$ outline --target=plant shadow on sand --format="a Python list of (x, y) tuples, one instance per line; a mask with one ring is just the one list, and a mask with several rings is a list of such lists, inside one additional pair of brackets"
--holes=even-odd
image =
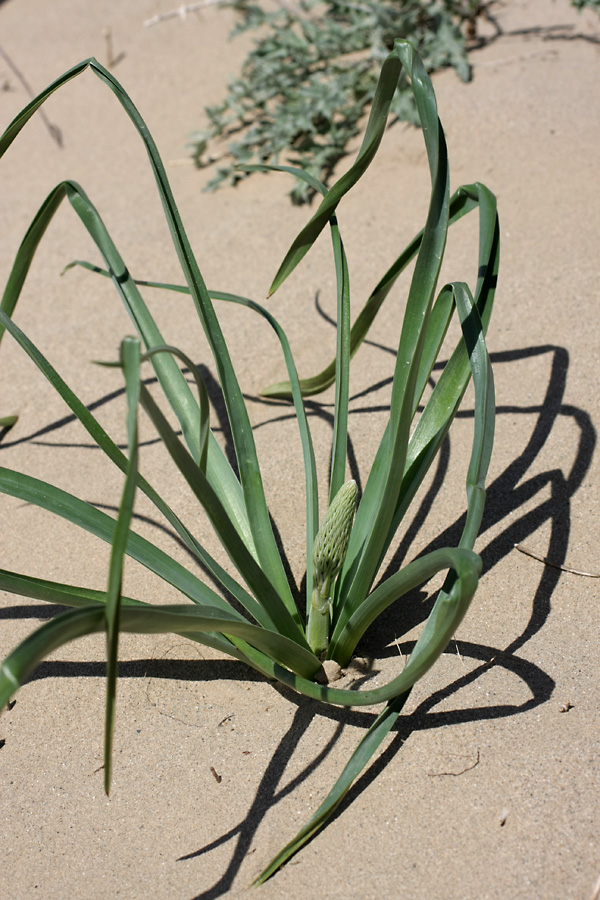
[[(589, 469), (597, 438), (588, 412), (563, 402), (569, 362), (567, 350), (553, 344), (491, 354), (494, 367), (538, 357), (549, 357), (550, 371), (543, 399), (537, 406), (498, 406), (499, 423), (504, 415), (535, 417), (532, 429), (525, 447), (488, 487), (486, 508), (479, 540), (482, 545), (488, 530), (495, 534), (480, 550), (484, 575), (512, 552), (515, 544), (524, 540), (547, 522), (551, 525), (548, 555), (557, 565), (564, 563), (569, 539), (571, 501)], [(515, 654), (542, 628), (551, 611), (551, 599), (562, 573), (558, 568), (544, 566), (532, 601), (530, 617), (524, 629), (505, 648), (461, 641), (454, 642), (461, 656), (479, 661), (472, 670), (424, 699), (412, 713), (402, 716), (394, 729), (391, 743), (355, 784), (333, 817), (339, 816), (377, 777), (412, 733), (462, 723), (504, 718), (524, 712), (546, 702), (551, 697), (555, 682), (539, 667)], [(204, 846), (181, 855), (180, 860), (194, 859), (233, 840), (235, 844), (229, 863), (216, 884), (196, 895), (195, 900), (209, 900), (225, 895), (232, 886), (259, 827), (271, 807), (288, 795), (322, 763), (340, 738), (345, 725), (368, 728), (375, 714), (324, 706), (279, 686), (275, 689), (298, 707), (293, 720), (267, 765), (248, 813), (234, 828)], [(234, 661), (155, 659), (120, 663), (119, 677), (207, 680), (261, 680), (260, 676)], [(492, 666), (503, 668), (520, 678), (532, 694), (526, 702), (434, 712), (435, 707), (475, 681)], [(390, 645), (389, 634), (401, 636), (426, 619), (432, 604), (420, 590), (404, 598), (399, 611), (396, 604), (372, 626), (361, 643), (361, 652), (381, 659), (398, 653), (397, 642)], [(526, 479), (561, 418), (571, 419), (579, 437), (569, 472), (557, 468), (536, 472)], [(315, 716), (324, 716), (338, 723), (333, 733), (309, 765), (284, 786), (280, 786), (286, 768)], [(441, 488), (449, 462), (450, 446), (447, 440), (438, 459), (436, 472), (388, 568), (398, 568)], [(52, 677), (102, 677), (106, 671), (103, 663), (42, 662), (30, 680)], [(40, 603), (7, 607), (0, 611), (2, 619), (49, 618), (64, 608)], [(0, 449), (24, 442), (43, 443), (47, 435), (68, 425), (75, 417), (68, 416), (16, 441), (5, 440)], [(457, 543), (464, 523), (461, 517), (422, 552)], [(325, 405), (307, 400), (308, 413), (330, 421), (331, 417)], [(218, 388), (212, 381), (211, 400), (217, 419), (222, 421)], [(289, 416), (283, 411), (258, 425), (263, 428)], [(120, 396), (117, 390), (89, 406), (95, 408)], [(381, 405), (351, 410), (354, 415), (375, 412)], [(402, 652), (411, 652), (412, 641), (402, 642)], [(459, 418), (473, 416), (468, 410), (457, 413)], [(361, 397), (382, 387), (378, 385), (361, 393)], [(357, 469), (350, 444), (350, 465)], [(541, 494), (544, 498), (532, 507), (532, 499)], [(81, 443), (50, 446), (89, 446)], [(154, 527), (169, 531), (153, 520)], [(498, 524), (507, 523), (499, 532)]]

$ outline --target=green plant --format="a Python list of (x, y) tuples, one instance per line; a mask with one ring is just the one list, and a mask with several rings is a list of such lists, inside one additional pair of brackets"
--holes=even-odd
[(586, 7), (591, 9), (596, 13), (600, 14), (600, 0), (572, 0), (572, 4), (576, 9), (581, 10)]
[[(451, 65), (464, 82), (470, 78), (463, 33), (465, 25), (472, 24), (483, 7), (473, 0), (412, 0), (400, 3), (395, 0), (326, 0), (302, 0), (282, 3), (271, 9), (250, 0), (235, 0), (227, 5), (234, 8), (240, 18), (230, 37), (249, 31), (258, 32), (255, 44), (244, 61), (240, 75), (230, 81), (224, 102), (205, 108), (208, 126), (190, 136), (190, 148), (197, 166), (210, 164), (215, 154), (226, 159), (206, 187), (210, 191), (225, 183), (235, 183), (249, 173), (240, 169), (239, 164), (290, 162), (326, 182), (335, 165), (347, 152), (349, 143), (359, 132), (360, 124), (374, 97), (381, 65), (399, 35), (412, 42), (429, 72)], [(419, 120), (408, 79), (401, 74), (390, 112), (417, 125)], [(310, 183), (298, 178), (291, 195), (295, 202), (305, 202), (312, 194)], [(221, 142), (229, 139), (225, 149)]]
[[(413, 684), (436, 662), (464, 615), (478, 583), (481, 561), (472, 549), (481, 521), (494, 426), (493, 379), (485, 342), (494, 296), (499, 258), (499, 234), (495, 198), (481, 183), (462, 186), (450, 197), (446, 145), (432, 86), (420, 59), (408, 42), (398, 40), (383, 65), (363, 143), (352, 167), (328, 192), (311, 174), (290, 170), (324, 195), (320, 206), (290, 247), (271, 285), (271, 295), (282, 285), (325, 227), (330, 227), (337, 278), (338, 312), (336, 359), (317, 376), (299, 381), (286, 335), (270, 311), (249, 299), (206, 289), (189, 244), (157, 149), (136, 107), (113, 76), (93, 59), (82, 62), (57, 79), (19, 114), (0, 139), (1, 156), (47, 97), (89, 67), (115, 94), (144, 141), (186, 284), (162, 286), (190, 295), (213, 353), (235, 449), (239, 478), (210, 429), (208, 398), (200, 370), (187, 355), (166, 343), (140, 293), (140, 285), (131, 276), (91, 200), (72, 180), (60, 183), (41, 206), (19, 248), (0, 307), (0, 327), (10, 333), (55, 388), (97, 444), (126, 477), (116, 518), (33, 476), (0, 467), (0, 490), (58, 515), (112, 544), (106, 590), (93, 590), (0, 570), (0, 589), (73, 607), (37, 629), (7, 657), (0, 669), (0, 704), (5, 704), (43, 657), (68, 641), (92, 632), (106, 631), (108, 657), (105, 741), (105, 789), (109, 791), (119, 632), (176, 632), (235, 658), (306, 696), (342, 707), (385, 704), (314, 817), (260, 875), (264, 881), (323, 826), (396, 721)], [(40, 351), (11, 319), (35, 251), (52, 217), (66, 197), (95, 242), (106, 268), (78, 262), (111, 278), (139, 334), (122, 340), (120, 358), (126, 385), (128, 452), (123, 453)], [(212, 300), (241, 304), (263, 316), (279, 337), (289, 380), (265, 389), (265, 396), (292, 397), (303, 451), (306, 492), (306, 610), (298, 610), (270, 521), (248, 414)], [(383, 135), (393, 95), (403, 68), (410, 79), (424, 135), (431, 178), (431, 197), (426, 224), (381, 279), (351, 327), (348, 265), (336, 216), (338, 204), (370, 165)], [(458, 547), (437, 550), (415, 559), (376, 585), (381, 563), (418, 488), (444, 441), (472, 374), (474, 386), (474, 436), (467, 476), (467, 512)], [(417, 257), (399, 340), (388, 422), (354, 517), (356, 488), (346, 480), (349, 363), (402, 270)], [(345, 667), (370, 624), (400, 597), (446, 569), (447, 577), (404, 670), (381, 688), (357, 691), (331, 687), (323, 674), (324, 656)], [(171, 457), (206, 513), (239, 577), (232, 577), (138, 470), (137, 416), (140, 404), (150, 418)], [(335, 408), (328, 511), (319, 531), (316, 464), (302, 396), (322, 390), (335, 381)], [(449, 225), (477, 208), (479, 213), (478, 280), (473, 294), (465, 282), (447, 284), (434, 296)], [(137, 490), (144, 493), (221, 589), (220, 594), (132, 529), (132, 508)], [(177, 589), (190, 603), (159, 606), (121, 595), (121, 579), (126, 556), (135, 559)], [(455, 310), (462, 334), (426, 402), (423, 395)], [(180, 424), (182, 440), (141, 379), (140, 367), (150, 361), (165, 400)], [(192, 374), (196, 387), (192, 391), (180, 363)]]
[[(285, 0), (271, 9), (250, 0), (232, 0), (223, 4), (236, 10), (239, 18), (230, 38), (249, 31), (259, 34), (244, 61), (239, 76), (230, 80), (224, 101), (204, 108), (209, 124), (190, 135), (189, 148), (198, 168), (220, 163), (205, 189), (210, 191), (226, 184), (235, 184), (249, 174), (251, 164), (285, 161), (315, 175), (327, 184), (337, 162), (347, 154), (350, 142), (356, 137), (375, 93), (381, 63), (392, 48), (398, 33), (413, 43), (429, 73), (451, 66), (462, 81), (469, 81), (472, 72), (467, 57), (467, 42), (476, 37), (478, 17), (489, 16), (490, 2), (475, 0), (334, 0)], [(397, 119), (418, 125), (419, 118), (407, 77), (401, 75), (390, 109)], [(305, 180), (298, 177), (290, 194), (295, 204), (311, 200), (315, 189)], [(586, 7), (600, 13), (600, 0), (570, 0), (578, 11)]]

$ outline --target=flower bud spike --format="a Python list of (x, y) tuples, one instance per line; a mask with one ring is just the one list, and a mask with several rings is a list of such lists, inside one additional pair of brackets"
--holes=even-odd
[(313, 559), (314, 567), (312, 600), (307, 631), (307, 640), (314, 653), (320, 657), (326, 652), (329, 642), (329, 631), (331, 620), (331, 596), (334, 583), (342, 567), (346, 555), (357, 503), (358, 489), (354, 480), (350, 480), (341, 487), (331, 503), (315, 539), (313, 547)]

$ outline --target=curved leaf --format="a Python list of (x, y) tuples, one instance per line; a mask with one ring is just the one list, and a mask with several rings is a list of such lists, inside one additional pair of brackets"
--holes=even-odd
[[(54, 486), (25, 474), (0, 467), (0, 492), (17, 497), (55, 514), (110, 543), (114, 537), (115, 520), (89, 504)], [(205, 604), (221, 608), (225, 611), (234, 612), (219, 595), (176, 561), (151, 543), (130, 530), (128, 539), (127, 554), (172, 585), (184, 595), (200, 605)]]
[[(444, 548), (417, 558), (380, 584), (365, 600), (348, 620), (338, 636), (330, 645), (330, 655), (343, 666), (347, 664), (357, 644), (367, 629), (384, 610), (398, 599), (435, 576), (439, 572), (451, 567), (456, 571), (468, 572), (471, 579), (476, 572), (475, 583), (470, 594), (474, 593), (481, 564), (480, 558), (469, 549)], [(467, 592), (472, 589), (469, 585)]]
[[(351, 329), (350, 336), (350, 356), (353, 357), (366, 337), (374, 320), (398, 278), (418, 252), (422, 241), (424, 230), (421, 230), (395, 261), (378, 283), (369, 297)], [(450, 226), (475, 209), (479, 208), (480, 220), (483, 224), (482, 235), (480, 242), (480, 272), (488, 269), (490, 260), (486, 256), (487, 243), (485, 239), (490, 230), (493, 235), (494, 217), (490, 221), (486, 204), (493, 195), (480, 184), (460, 186), (450, 199), (448, 225)], [(335, 382), (335, 359), (316, 375), (301, 379), (300, 384), (303, 396), (312, 396), (325, 390)], [(261, 396), (274, 399), (288, 399), (290, 395), (290, 382), (283, 381), (267, 386), (261, 390)], [(448, 323), (440, 323), (439, 328), (435, 329), (432, 320), (427, 332), (427, 339), (441, 344)]]
[(97, 607), (73, 610), (62, 614), (51, 620), (29, 635), (0, 665), (0, 706), (5, 706), (14, 694), (42, 660), (55, 650), (69, 642), (83, 636), (104, 630), (105, 626), (105, 609)]
[[(33, 577), (0, 568), (0, 590), (22, 596), (75, 608), (85, 608), (106, 604), (106, 592)], [(221, 635), (211, 634), (204, 634), (202, 642), (216, 650), (252, 665), (245, 655), (236, 649), (227, 638)], [(149, 606), (146, 602), (128, 597), (122, 596), (121, 603), (125, 606)], [(195, 639), (193, 635), (187, 634), (186, 636)]]
[(395, 723), (410, 693), (408, 690), (391, 700), (363, 737), (333, 787), (310, 820), (298, 833), (274, 858), (253, 883), (257, 885), (264, 883), (269, 878), (325, 825), (344, 798), (358, 776), (371, 759)]
[(399, 497), (413, 415), (413, 404), (431, 309), (445, 244), (448, 224), (449, 188), (448, 164), (444, 133), (437, 114), (437, 106), (432, 86), (420, 60), (411, 45), (397, 40), (394, 50), (409, 75), (423, 130), (431, 175), (432, 191), (427, 220), (411, 283), (396, 361), (388, 425), (367, 481), (358, 510), (345, 562), (337, 583), (334, 618), (340, 608), (354, 610), (367, 595), (376, 573)]
[[(144, 302), (97, 210), (85, 193), (74, 181), (64, 181), (52, 190), (36, 214), (18, 250), (0, 305), (0, 338), (8, 327), (5, 316), (12, 315), (37, 248), (51, 220), (63, 199), (67, 198), (101, 253), (113, 282), (129, 315), (146, 347), (164, 345), (165, 341)], [(182, 428), (184, 436), (193, 455), (198, 459), (199, 409), (187, 381), (174, 360), (167, 356), (153, 360), (153, 366), (162, 388)], [(219, 444), (211, 433), (209, 437), (209, 450), (207, 462), (208, 474), (220, 493), (222, 501), (249, 547), (254, 547), (241, 487)]]
[(337, 181), (327, 193), (314, 215), (294, 240), (275, 276), (269, 291), (270, 296), (278, 289), (306, 254), (328, 222), (343, 196), (348, 192), (364, 173), (373, 159), (386, 127), (389, 109), (396, 87), (401, 69), (400, 61), (395, 54), (390, 54), (384, 62), (372, 105), (363, 141), (355, 161), (350, 170)]
[[(133, 606), (122, 604), (119, 624), (121, 632), (152, 634), (175, 632), (179, 634), (222, 631), (246, 639), (278, 664), (278, 668), (291, 674), (288, 667), (300, 673), (297, 677), (311, 678), (320, 669), (320, 663), (313, 654), (281, 635), (239, 619), (234, 615), (215, 608), (177, 605), (155, 605)], [(102, 607), (87, 607), (66, 612), (43, 624), (8, 655), (0, 667), (0, 703), (5, 704), (39, 663), (50, 653), (73, 639), (107, 629), (106, 608)]]
[[(13, 321), (0, 311), (0, 327), (4, 326), (57, 391), (102, 451), (125, 473), (127, 465), (126, 457), (100, 425), (93, 415), (68, 386), (50, 363)], [(174, 512), (142, 475), (138, 473), (137, 480), (138, 486), (155, 505), (191, 552), (220, 585), (237, 600), (247, 610), (255, 602), (249, 593), (242, 588), (204, 548)], [(199, 602), (196, 597), (188, 594), (194, 602)], [(102, 272), (109, 277), (109, 272)]]
[[(310, 603), (312, 588), (312, 547), (319, 523), (318, 510), (318, 497), (316, 467), (312, 440), (304, 407), (297, 373), (291, 349), (286, 334), (278, 322), (268, 310), (258, 303), (242, 296), (218, 291), (210, 291), (211, 299), (239, 304), (256, 312), (268, 322), (275, 332), (279, 340), (290, 380), (291, 390), (303, 451), (306, 491), (306, 548), (307, 570), (307, 610)], [(188, 295), (190, 289), (186, 286), (135, 279), (137, 285), (167, 290)], [(79, 266), (105, 277), (111, 277), (108, 271), (86, 261), (76, 260), (69, 264), (68, 268)]]

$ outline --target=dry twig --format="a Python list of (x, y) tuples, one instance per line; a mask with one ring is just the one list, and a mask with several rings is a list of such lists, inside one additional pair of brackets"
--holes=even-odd
[(184, 19), (188, 14), (210, 6), (218, 5), (228, 1), (226, 0), (202, 0), (193, 4), (183, 5), (176, 9), (163, 13), (158, 14), (144, 22), (144, 27), (151, 27), (169, 19), (178, 17)]
[(542, 556), (520, 544), (515, 544), (514, 548), (527, 555), (547, 565), (568, 573), (580, 576), (594, 578), (600, 578), (600, 574), (586, 572), (569, 567), (552, 561), (547, 558)]
[(457, 772), (450, 772), (428, 773), (428, 777), (437, 777), (448, 776), (457, 777), (473, 769), (479, 765), (480, 759), (480, 752), (478, 748), (477, 750), (476, 758), (474, 762), (461, 770)]
[[(12, 71), (25, 90), (29, 97), (33, 99), (35, 95), (24, 75), (0, 45), (0, 55)], [(61, 149), (63, 144), (61, 131), (58, 127), (50, 122), (42, 108), (38, 113), (40, 117), (43, 121), (51, 136)]]

